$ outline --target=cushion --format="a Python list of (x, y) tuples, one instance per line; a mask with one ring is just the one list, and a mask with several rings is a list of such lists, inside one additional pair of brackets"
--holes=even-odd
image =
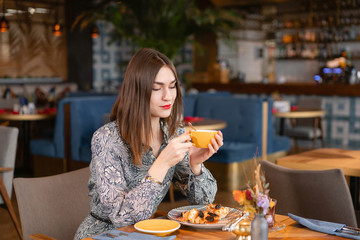
[(268, 153), (273, 153), (281, 151), (289, 151), (291, 146), (289, 145), (291, 145), (288, 137), (284, 136), (277, 136), (275, 135), (274, 134), (272, 143), (270, 144), (268, 149)]
[(183, 115), (184, 117), (191, 116), (195, 116), (195, 111), (196, 97), (197, 99), (196, 95), (187, 95), (183, 96), (183, 106), (184, 110)]
[[(313, 139), (314, 137), (314, 129), (313, 127), (303, 126), (297, 126), (289, 129), (285, 129), (284, 134), (285, 135), (292, 138), (298, 138), (309, 139)], [(315, 136), (316, 138), (321, 136), (321, 132), (320, 129), (317, 128), (315, 132), (316, 136)]]
[(38, 155), (50, 157), (57, 157), (55, 149), (55, 145), (52, 139), (38, 139), (30, 141), (30, 148), (31, 154), (36, 155)]

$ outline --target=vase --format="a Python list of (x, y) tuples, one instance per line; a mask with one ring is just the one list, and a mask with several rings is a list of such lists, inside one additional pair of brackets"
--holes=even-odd
[(267, 240), (268, 238), (268, 224), (265, 218), (263, 213), (255, 213), (255, 216), (251, 223), (251, 239), (254, 240)]

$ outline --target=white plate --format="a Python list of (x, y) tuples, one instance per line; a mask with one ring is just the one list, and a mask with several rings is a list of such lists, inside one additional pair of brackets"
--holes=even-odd
[(148, 220), (144, 220), (139, 222), (134, 225), (134, 228), (139, 231), (146, 233), (148, 233), (160, 236), (164, 236), (173, 232), (180, 228), (180, 224), (178, 222), (166, 219), (150, 219)]
[(237, 217), (242, 215), (242, 212), (239, 210), (234, 208), (228, 207), (230, 210), (227, 216), (224, 218), (215, 223), (196, 224), (183, 221), (182, 218), (182, 213), (190, 210), (194, 208), (201, 210), (206, 210), (206, 205), (189, 205), (191, 206), (186, 206), (180, 207), (173, 209), (168, 212), (168, 218), (172, 220), (176, 221), (184, 225), (199, 228), (206, 228), (217, 229), (221, 228), (227, 224), (229, 222), (233, 220)]

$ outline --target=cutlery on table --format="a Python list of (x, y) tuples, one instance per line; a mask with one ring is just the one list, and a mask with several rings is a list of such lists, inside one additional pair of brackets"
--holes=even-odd
[(228, 231), (231, 232), (233, 231), (235, 226), (241, 221), (245, 218), (249, 216), (249, 212), (245, 212), (245, 214), (241, 216), (236, 218), (234, 221), (230, 222), (226, 225), (222, 227), (223, 232), (224, 231)]
[(297, 222), (313, 230), (331, 234), (338, 233), (334, 235), (343, 236), (340, 234), (347, 234), (360, 236), (360, 228), (347, 226), (348, 225), (337, 223), (324, 221), (322, 220), (304, 218), (290, 213), (288, 213), (289, 217), (296, 221)]

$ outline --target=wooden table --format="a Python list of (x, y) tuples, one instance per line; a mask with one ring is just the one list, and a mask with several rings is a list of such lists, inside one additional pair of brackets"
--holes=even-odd
[(338, 168), (342, 170), (345, 175), (350, 176), (350, 189), (355, 209), (359, 209), (359, 193), (360, 161), (360, 151), (353, 150), (349, 150), (330, 148), (321, 148), (297, 154), (287, 156), (277, 159), (276, 163), (281, 166), (282, 166), (294, 169), (305, 170), (322, 170)]
[[(293, 240), (310, 239), (314, 240), (337, 239), (345, 239), (340, 237), (330, 235), (314, 231), (302, 226), (287, 216), (280, 215), (276, 215), (276, 221), (278, 225), (286, 224), (286, 226), (284, 229), (276, 231), (269, 231), (268, 239), (273, 240), (278, 239), (282, 239), (284, 240), (289, 239)], [(223, 239), (233, 240), (238, 239), (236, 235), (230, 232), (225, 232), (218, 229), (204, 229), (196, 228), (185, 226), (181, 226), (180, 229), (171, 234), (177, 235), (176, 240), (185, 240), (206, 239), (210, 239), (214, 240), (219, 239), (225, 240)], [(136, 231), (133, 226), (130, 226), (119, 228), (119, 230), (128, 232), (132, 232)], [(93, 238), (89, 237), (83, 240), (90, 240)]]
[[(203, 120), (191, 122), (192, 125), (198, 130), (220, 130), (225, 128), (226, 127), (226, 123), (224, 120), (212, 119), (204, 118)], [(185, 122), (185, 126), (186, 130), (190, 130), (191, 129)]]
[(0, 116), (0, 120), (7, 121), (15, 121), (22, 122), (23, 148), (24, 146), (24, 163), (26, 170), (31, 171), (30, 156), (30, 146), (29, 148), (30, 140), (30, 122), (35, 121), (46, 120), (54, 118), (56, 116), (56, 112), (49, 112), (51, 113), (31, 114), (25, 114), (21, 115), (19, 114), (5, 113), (1, 113)]
[(279, 134), (282, 135), (284, 134), (284, 130), (285, 120), (287, 118), (291, 119), (302, 118), (319, 118), (321, 119), (326, 113), (326, 111), (322, 110), (295, 110), (297, 111), (283, 112), (279, 112), (272, 114), (276, 117), (280, 118), (280, 127)]
[(297, 111), (284, 112), (280, 112), (274, 113), (274, 116), (281, 118), (306, 118), (323, 117), (326, 113), (326, 111), (324, 110), (295, 110)]

